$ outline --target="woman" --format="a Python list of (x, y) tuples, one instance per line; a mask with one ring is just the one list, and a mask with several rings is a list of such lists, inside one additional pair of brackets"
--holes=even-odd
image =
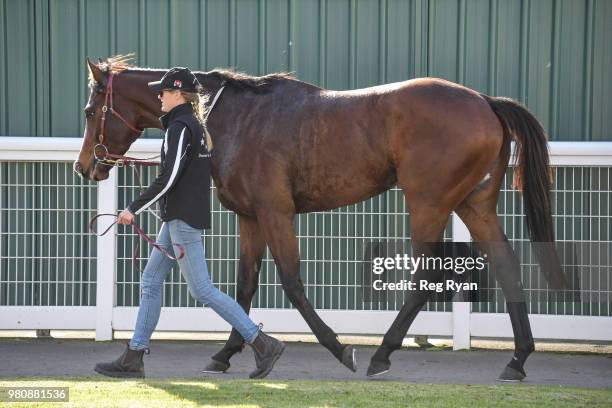
[[(126, 225), (131, 224), (134, 218), (156, 202), (160, 201), (162, 223), (157, 242), (171, 254), (175, 243), (184, 248), (184, 256), (178, 260), (180, 269), (194, 298), (210, 307), (237, 330), (254, 351), (257, 369), (250, 374), (250, 378), (264, 378), (269, 372), (286, 347), (283, 343), (263, 333), (234, 300), (214, 286), (209, 278), (201, 236), (203, 228), (210, 228), (210, 154), (208, 150), (203, 128), (204, 99), (198, 95), (199, 82), (189, 69), (176, 67), (167, 72), (160, 81), (148, 83), (149, 87), (158, 94), (162, 111), (167, 113), (160, 118), (163, 127), (166, 131), (161, 152), (161, 172), (149, 188), (120, 213), (117, 223)], [(108, 376), (119, 377), (144, 377), (143, 353), (148, 353), (149, 340), (158, 322), (161, 309), (163, 283), (174, 262), (154, 248), (141, 277), (141, 297), (134, 334), (124, 353), (114, 362), (96, 364), (95, 371)]]

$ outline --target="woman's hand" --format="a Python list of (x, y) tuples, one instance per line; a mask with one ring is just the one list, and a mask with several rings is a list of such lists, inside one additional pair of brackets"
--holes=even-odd
[(134, 219), (134, 214), (133, 214), (126, 208), (119, 214), (117, 223), (120, 224), (127, 225), (132, 224), (132, 223)]

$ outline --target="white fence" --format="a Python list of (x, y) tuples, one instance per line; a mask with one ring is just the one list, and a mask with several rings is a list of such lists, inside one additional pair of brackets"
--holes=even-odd
[[(95, 284), (96, 298), (95, 306), (0, 306), (0, 329), (55, 329), (96, 330), (96, 340), (112, 339), (113, 330), (133, 330), (138, 309), (133, 306), (117, 306), (117, 235), (114, 227), (111, 233), (97, 239), (96, 246), (97, 259)], [(512, 338), (512, 332), (508, 316), (504, 313), (471, 313), (471, 304), (454, 302), (451, 311), (422, 311), (408, 332), (412, 335), (452, 336), (455, 349), (469, 348), (471, 337)], [(569, 315), (531, 314), (530, 318), (535, 338), (578, 340), (612, 341), (612, 317), (592, 315), (584, 316)], [(76, 138), (50, 138), (0, 137), (0, 162), (66, 162), (71, 164), (76, 158), (82, 141)], [(340, 310), (318, 309), (320, 316), (339, 334), (384, 334), (397, 314), (396, 310)], [(612, 142), (554, 142), (550, 144), (552, 165), (558, 167), (605, 167), (608, 173), (612, 163)], [(229, 331), (230, 327), (210, 309), (199, 307), (163, 307), (157, 330), (180, 331)], [(309, 328), (296, 310), (287, 308), (255, 308), (250, 312), (254, 320), (265, 322), (267, 331), (290, 333), (310, 333)], [(116, 213), (118, 205), (118, 173), (113, 169), (108, 180), (97, 185), (97, 213)], [(144, 139), (136, 142), (129, 153), (134, 156), (149, 156), (158, 152), (162, 140)], [(456, 241), (470, 241), (469, 233), (459, 218), (452, 215), (452, 239)], [(608, 203), (612, 203), (612, 193), (609, 184), (602, 189)], [(610, 303), (610, 293), (606, 292), (601, 300)], [(3, 244), (2, 226), (0, 218), (0, 248)], [(7, 279), (7, 285), (14, 281)], [(14, 280), (20, 279), (16, 273)]]

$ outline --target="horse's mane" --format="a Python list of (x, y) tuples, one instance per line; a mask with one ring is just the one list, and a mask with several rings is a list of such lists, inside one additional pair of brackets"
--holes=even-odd
[[(229, 85), (241, 90), (249, 90), (258, 93), (264, 93), (270, 90), (271, 86), (278, 81), (291, 80), (296, 80), (292, 74), (284, 72), (273, 73), (262, 76), (252, 76), (245, 73), (235, 71), (227, 69), (221, 69), (217, 68), (207, 72), (193, 72), (197, 75), (209, 75), (215, 77)], [(135, 56), (132, 52), (129, 54), (121, 54), (110, 57), (105, 60), (99, 60), (97, 66), (104, 72), (108, 72), (119, 73), (136, 67), (131, 63)], [(90, 81), (93, 80), (90, 73)], [(144, 68), (137, 68), (139, 70)]]
[(100, 61), (98, 65), (103, 71), (109, 71), (115, 73), (119, 73), (127, 69), (135, 67), (129, 62), (136, 56), (132, 53), (122, 55), (120, 54), (110, 57), (103, 61)]
[[(97, 65), (103, 73), (113, 72), (114, 73), (119, 73), (124, 71), (133, 67), (133, 66), (130, 62), (134, 57), (133, 53), (122, 55), (121, 54), (110, 57), (105, 60), (99, 59)], [(96, 82), (91, 71), (92, 70), (88, 70), (88, 79), (90, 86), (94, 86)]]
[[(133, 53), (122, 55), (121, 54), (110, 57), (105, 60), (99, 59), (97, 65), (100, 70), (105, 73), (109, 72), (118, 73), (122, 72), (128, 69), (133, 68), (133, 66), (130, 62), (134, 57)], [(89, 81), (92, 82), (94, 81), (91, 70), (89, 73)]]
[(223, 69), (215, 69), (204, 74), (215, 77), (223, 81), (228, 85), (233, 86), (239, 89), (252, 91), (256, 93), (262, 93), (267, 92), (274, 83), (287, 80), (294, 80), (295, 78), (291, 73), (282, 72), (274, 73), (262, 76), (252, 76), (244, 73)]

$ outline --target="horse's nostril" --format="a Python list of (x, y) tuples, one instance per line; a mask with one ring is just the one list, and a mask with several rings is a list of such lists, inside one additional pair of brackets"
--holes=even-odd
[(81, 164), (77, 161), (76, 160), (73, 164), (73, 171), (80, 177), (85, 179), (87, 178), (85, 174)]

